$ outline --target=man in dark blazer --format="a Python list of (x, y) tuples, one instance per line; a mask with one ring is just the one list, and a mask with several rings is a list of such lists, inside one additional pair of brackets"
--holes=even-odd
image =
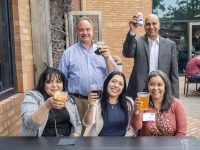
[(133, 16), (129, 23), (130, 30), (127, 35), (126, 39), (123, 46), (123, 56), (129, 58), (134, 58), (134, 65), (129, 82), (127, 91), (127, 95), (135, 99), (137, 96), (137, 92), (143, 91), (147, 77), (150, 72), (154, 70), (162, 70), (169, 78), (171, 82), (172, 89), (172, 93), (175, 97), (179, 98), (179, 83), (178, 70), (177, 55), (175, 42), (172, 41), (159, 36), (160, 24), (158, 17), (156, 15), (150, 14), (145, 18), (144, 27), (146, 34), (142, 37), (140, 37), (135, 34), (135, 31), (138, 26), (137, 20), (138, 18), (137, 16)]

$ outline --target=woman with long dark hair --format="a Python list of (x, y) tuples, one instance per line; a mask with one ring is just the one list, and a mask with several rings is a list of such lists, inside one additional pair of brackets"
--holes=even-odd
[(93, 93), (91, 92), (89, 93), (88, 104), (89, 102), (88, 108), (84, 116), (83, 123), (86, 127), (86, 131), (84, 135), (87, 136), (121, 136), (130, 135), (128, 136), (134, 135), (134, 133), (131, 127), (130, 128), (129, 120), (132, 110), (132, 106), (133, 102), (130, 102), (132, 101), (126, 99), (125, 95), (126, 91), (126, 80), (124, 74), (120, 72), (116, 71), (111, 73), (107, 76), (107, 77), (104, 82), (103, 89), (102, 98), (98, 100), (98, 96), (97, 93)]
[(38, 85), (37, 85), (36, 89), (32, 90), (27, 93), (21, 106), (22, 125), (21, 130), (21, 136), (56, 136), (60, 135), (65, 136), (80, 136), (82, 129), (81, 120), (80, 122), (79, 116), (76, 105), (71, 97), (68, 95), (67, 99), (63, 102), (58, 99), (53, 95), (57, 92), (65, 91), (65, 78), (64, 74), (60, 71), (54, 68), (48, 68), (44, 70), (39, 79)]
[(143, 107), (143, 103), (141, 102), (139, 98), (136, 99), (134, 109), (131, 120), (131, 125), (135, 131), (139, 131), (139, 135), (144, 136), (185, 136), (187, 127), (186, 116), (183, 105), (180, 100), (179, 100), (172, 95), (170, 82), (168, 78), (165, 73), (159, 70), (155, 71), (152, 71), (148, 76), (146, 87), (144, 91), (149, 92), (150, 95), (149, 106), (147, 110), (141, 110), (141, 107)]

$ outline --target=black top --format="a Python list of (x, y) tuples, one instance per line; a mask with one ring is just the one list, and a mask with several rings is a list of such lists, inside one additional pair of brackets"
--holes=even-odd
[(51, 109), (49, 112), (49, 116), (47, 122), (47, 123), (43, 132), (42, 136), (56, 136), (60, 135), (65, 136), (69, 136), (71, 132), (71, 126), (72, 126), (70, 122), (70, 117), (68, 112), (66, 108), (63, 107), (62, 109)]

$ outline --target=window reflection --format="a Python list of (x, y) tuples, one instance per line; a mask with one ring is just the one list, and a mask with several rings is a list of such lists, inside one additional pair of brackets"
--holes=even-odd
[(199, 20), (200, 18), (200, 1), (198, 0), (163, 0), (157, 1), (159, 0), (153, 0), (153, 13), (158, 15), (159, 17), (159, 18), (167, 20), (168, 19), (189, 20)]
[[(185, 73), (185, 69), (187, 62), (190, 58), (193, 53), (200, 50), (200, 0), (163, 0), (157, 1), (159, 0), (153, 0), (153, 13), (157, 15), (159, 17), (161, 25), (160, 34), (163, 37), (168, 38), (172, 40), (176, 43), (177, 47), (177, 55), (178, 61), (179, 71), (180, 75)], [(189, 23), (192, 22), (199, 22), (199, 25), (195, 26), (193, 24), (192, 29), (189, 29)], [(192, 41), (190, 44), (190, 40)]]
[(13, 61), (14, 51), (12, 45), (12, 34), (10, 34), (14, 31), (11, 31), (12, 20), (10, 20), (11, 16), (11, 0), (0, 0), (0, 43), (0, 100), (4, 98), (15, 91), (16, 86), (15, 82), (14, 69), (14, 59)]
[(196, 53), (194, 52), (196, 51), (200, 51), (200, 26), (196, 25), (194, 25), (192, 29), (192, 54)]

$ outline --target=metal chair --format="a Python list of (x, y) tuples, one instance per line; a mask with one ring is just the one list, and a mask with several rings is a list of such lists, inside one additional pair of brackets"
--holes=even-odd
[(196, 91), (198, 87), (198, 83), (200, 83), (200, 82), (199, 82), (196, 80), (192, 79), (192, 78), (187, 76), (186, 74), (185, 76), (184, 89), (184, 96), (185, 94), (187, 98), (188, 94), (189, 84), (196, 84)]

